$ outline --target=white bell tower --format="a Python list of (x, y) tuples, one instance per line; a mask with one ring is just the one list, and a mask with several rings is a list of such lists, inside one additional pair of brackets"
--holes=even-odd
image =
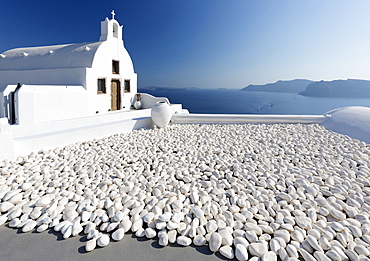
[(112, 14), (112, 18), (110, 21), (107, 17), (104, 21), (101, 22), (101, 35), (99, 41), (104, 41), (116, 39), (117, 40), (123, 40), (122, 37), (122, 26), (114, 19), (115, 13), (113, 9), (111, 13)]

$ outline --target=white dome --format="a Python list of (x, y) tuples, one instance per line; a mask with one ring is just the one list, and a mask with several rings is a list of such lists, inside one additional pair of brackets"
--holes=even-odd
[(0, 70), (4, 71), (11, 70), (27, 70), (46, 69), (69, 68), (79, 68), (86, 67), (90, 68), (92, 65), (96, 51), (103, 42), (103, 41), (99, 42), (83, 43), (37, 47), (12, 49), (5, 52), (3, 54), (0, 58)]

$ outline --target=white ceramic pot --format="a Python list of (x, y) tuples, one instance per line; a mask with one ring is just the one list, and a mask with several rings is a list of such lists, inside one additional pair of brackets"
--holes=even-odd
[(172, 110), (170, 106), (167, 102), (161, 101), (162, 102), (158, 102), (152, 107), (151, 112), (151, 117), (154, 124), (160, 128), (162, 128), (166, 127), (169, 123), (172, 117)]
[(134, 106), (135, 109), (138, 110), (142, 107), (142, 105), (141, 101), (135, 101)]

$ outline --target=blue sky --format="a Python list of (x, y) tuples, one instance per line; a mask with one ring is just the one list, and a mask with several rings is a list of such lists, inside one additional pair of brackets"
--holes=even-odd
[(100, 22), (106, 17), (111, 17), (110, 10), (115, 9), (117, 20), (124, 25), (124, 35), (125, 45), (133, 60), (140, 87), (157, 86), (215, 88), (228, 88), (239, 89), (251, 84), (263, 84), (271, 82), (301, 78), (315, 80), (328, 80), (353, 78), (370, 80), (370, 0), (312, 0), (308, 1), (288, 0), (136, 0), (87, 1), (83, 0), (50, 0), (1, 1), (0, 6), (2, 11), (0, 26), (0, 53), (12, 48), (82, 42), (98, 41), (100, 34)]

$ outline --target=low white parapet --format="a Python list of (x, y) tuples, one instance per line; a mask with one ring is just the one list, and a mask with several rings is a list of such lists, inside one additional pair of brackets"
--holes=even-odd
[(13, 131), (14, 148), (15, 156), (19, 156), (45, 149), (52, 149), (56, 147), (61, 147), (73, 143), (102, 138), (108, 136), (116, 134), (129, 132), (135, 129), (146, 128), (153, 128), (153, 124), (150, 118), (150, 109), (145, 109), (147, 110), (116, 111), (106, 114), (96, 115), (88, 117), (56, 121), (45, 122), (33, 125), (25, 136), (24, 130), (20, 131), (16, 129), (22, 126), (14, 126), (12, 125), (10, 129)]
[[(12, 157), (4, 157), (0, 154), (0, 160), (13, 158), (16, 156), (26, 155), (32, 152), (36, 152), (40, 150), (45, 150), (65, 146), (72, 143), (101, 138), (115, 134), (124, 133), (143, 128), (153, 128), (153, 123), (150, 117), (151, 113), (151, 109), (140, 109), (142, 110), (118, 111), (114, 111), (107, 114), (102, 114), (86, 117), (64, 120), (44, 122), (29, 126), (25, 131), (24, 127), (17, 125), (8, 126), (8, 134), (11, 135), (7, 140), (12, 142)], [(182, 104), (171, 104), (172, 113), (176, 114), (183, 113)], [(1, 139), (2, 135), (0, 131), (0, 153), (3, 153), (3, 143)], [(7, 122), (7, 118), (4, 118)]]
[(226, 124), (249, 123), (264, 123), (268, 124), (277, 123), (321, 123), (326, 120), (330, 116), (318, 115), (269, 115), (253, 114), (249, 115), (245, 114), (175, 114), (172, 118), (172, 123), (186, 124), (190, 124), (194, 123), (199, 124)]

